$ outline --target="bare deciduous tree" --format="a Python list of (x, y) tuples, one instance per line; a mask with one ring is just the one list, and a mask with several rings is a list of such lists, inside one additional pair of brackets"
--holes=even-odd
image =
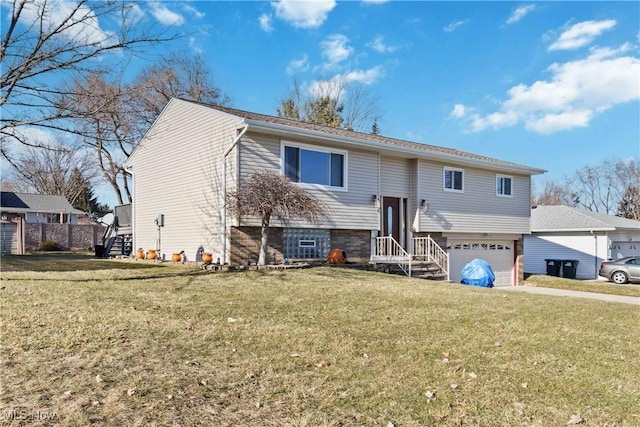
[(119, 204), (126, 202), (130, 202), (132, 198), (128, 183), (129, 174), (124, 167), (124, 163), (133, 150), (135, 143), (139, 136), (134, 106), (132, 100), (137, 95), (132, 87), (122, 87), (118, 81), (111, 82), (106, 79), (104, 73), (95, 71), (90, 73), (85, 77), (76, 79), (71, 89), (59, 98), (57, 105), (60, 110), (75, 118), (73, 125), (74, 132), (80, 135), (83, 144), (93, 152), (94, 158), (103, 178), (113, 189)]
[[(106, 0), (95, 2), (84, 0), (61, 1), (53, 0), (12, 0), (6, 6), (12, 12), (3, 26), (0, 49), (0, 60), (2, 64), (0, 87), (2, 91), (0, 106), (3, 112), (0, 122), (1, 151), (5, 158), (11, 157), (7, 147), (13, 142), (34, 146), (43, 145), (29, 137), (29, 132), (20, 131), (29, 128), (68, 131), (69, 111), (58, 109), (56, 103), (66, 90), (58, 83), (66, 78), (93, 71), (109, 53), (120, 53), (124, 51), (131, 53), (141, 52), (144, 47), (174, 39), (173, 35), (155, 29), (144, 17), (135, 3), (116, 0)], [(114, 26), (108, 30), (103, 26), (107, 23)]]
[(14, 173), (13, 187), (18, 191), (52, 195), (64, 195), (72, 205), (76, 205), (86, 187), (86, 183), (94, 180), (96, 176), (96, 170), (90, 154), (78, 148), (58, 143), (45, 149), (39, 149), (31, 147), (23, 151), (15, 161), (18, 167)]
[(113, 189), (119, 204), (130, 202), (132, 198), (129, 186), (130, 173), (124, 168), (124, 163), (151, 124), (171, 97), (179, 97), (199, 102), (220, 103), (227, 101), (218, 88), (214, 86), (210, 78), (210, 71), (200, 57), (193, 58), (174, 55), (143, 71), (133, 84), (123, 84), (119, 77), (109, 79), (107, 73), (97, 70), (75, 80), (73, 86), (60, 97), (56, 104), (60, 112), (74, 118), (73, 126), (74, 132), (81, 136), (84, 143), (95, 153), (98, 166), (105, 180)]
[(569, 186), (565, 183), (559, 183), (552, 181), (546, 181), (543, 190), (538, 194), (532, 193), (531, 206), (542, 205), (565, 205), (575, 207), (576, 205), (576, 194), (571, 192)]
[(226, 204), (230, 214), (238, 216), (251, 216), (260, 218), (261, 226), (261, 238), (258, 265), (265, 265), (268, 245), (268, 235), (271, 218), (286, 221), (297, 219), (313, 222), (317, 222), (326, 215), (326, 207), (320, 202), (314, 198), (306, 191), (293, 183), (287, 178), (279, 174), (271, 172), (256, 172), (241, 182), (236, 190), (228, 191), (226, 195)]
[(607, 159), (598, 164), (585, 166), (579, 169), (562, 181), (557, 182), (547, 181), (542, 192), (536, 195), (532, 194), (532, 205), (551, 205), (560, 204), (577, 207), (592, 211), (614, 215), (619, 214), (620, 205), (626, 194), (627, 202), (633, 202), (633, 195), (638, 189), (640, 185), (640, 169), (635, 159), (625, 160), (617, 160)]
[(173, 53), (169, 56), (161, 59), (160, 63), (143, 70), (136, 80), (136, 91), (137, 95), (134, 101), (137, 110), (147, 127), (149, 126), (172, 97), (180, 98), (203, 103), (218, 105), (224, 105), (229, 103), (229, 99), (213, 82), (212, 73), (202, 56), (191, 57)]

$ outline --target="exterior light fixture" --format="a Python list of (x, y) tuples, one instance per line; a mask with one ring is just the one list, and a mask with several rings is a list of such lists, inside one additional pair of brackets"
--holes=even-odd
[(421, 201), (421, 205), (422, 209), (425, 213), (429, 211), (430, 206), (429, 202), (426, 199), (422, 199)]

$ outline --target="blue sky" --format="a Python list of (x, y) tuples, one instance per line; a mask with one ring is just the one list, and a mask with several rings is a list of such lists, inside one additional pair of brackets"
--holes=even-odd
[[(203, 55), (212, 71), (215, 83), (230, 97), (232, 107), (267, 114), (275, 114), (279, 99), (287, 95), (294, 75), (306, 90), (321, 81), (339, 77), (364, 84), (371, 95), (378, 97), (383, 116), (379, 124), (382, 135), (457, 149), (546, 169), (548, 173), (533, 180), (539, 189), (547, 179), (557, 180), (588, 164), (596, 164), (606, 158), (640, 158), (640, 5), (636, 2), (496, 2), (296, 1), (281, 0), (269, 2), (174, 1), (168, 2), (137, 2), (137, 8), (160, 25), (172, 26), (185, 35), (171, 47), (176, 50)], [(112, 199), (106, 194), (101, 200), (113, 204)]]
[(231, 97), (233, 107), (274, 115), (278, 99), (286, 95), (294, 75), (306, 87), (338, 76), (365, 84), (371, 94), (378, 97), (384, 114), (380, 126), (383, 135), (463, 150), (546, 169), (548, 173), (534, 180), (541, 185), (547, 179), (558, 179), (585, 165), (599, 163), (604, 157), (627, 158), (640, 156), (640, 60), (638, 55), (640, 40), (640, 7), (637, 2), (397, 2), (393, 1), (337, 2), (173, 2), (157, 5), (156, 14), (196, 30), (188, 44), (189, 49), (206, 55), (217, 85)]

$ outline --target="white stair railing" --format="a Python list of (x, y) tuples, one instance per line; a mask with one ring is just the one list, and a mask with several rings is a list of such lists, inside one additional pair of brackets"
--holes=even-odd
[(400, 244), (391, 236), (385, 236), (383, 237), (377, 237), (374, 254), (374, 260), (388, 262), (392, 262), (397, 264), (407, 276), (411, 276), (411, 262), (412, 258), (410, 254), (404, 250)]
[(437, 244), (430, 236), (424, 237), (413, 237), (413, 259), (421, 259), (428, 262), (432, 262), (439, 266), (442, 271), (446, 274), (447, 280), (449, 280), (449, 254)]

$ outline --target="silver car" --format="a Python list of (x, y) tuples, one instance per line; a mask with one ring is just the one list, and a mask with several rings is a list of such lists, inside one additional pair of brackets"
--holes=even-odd
[(599, 276), (607, 278), (617, 284), (623, 284), (629, 282), (633, 282), (640, 283), (640, 256), (633, 256), (617, 259), (619, 260), (604, 262), (600, 264)]

